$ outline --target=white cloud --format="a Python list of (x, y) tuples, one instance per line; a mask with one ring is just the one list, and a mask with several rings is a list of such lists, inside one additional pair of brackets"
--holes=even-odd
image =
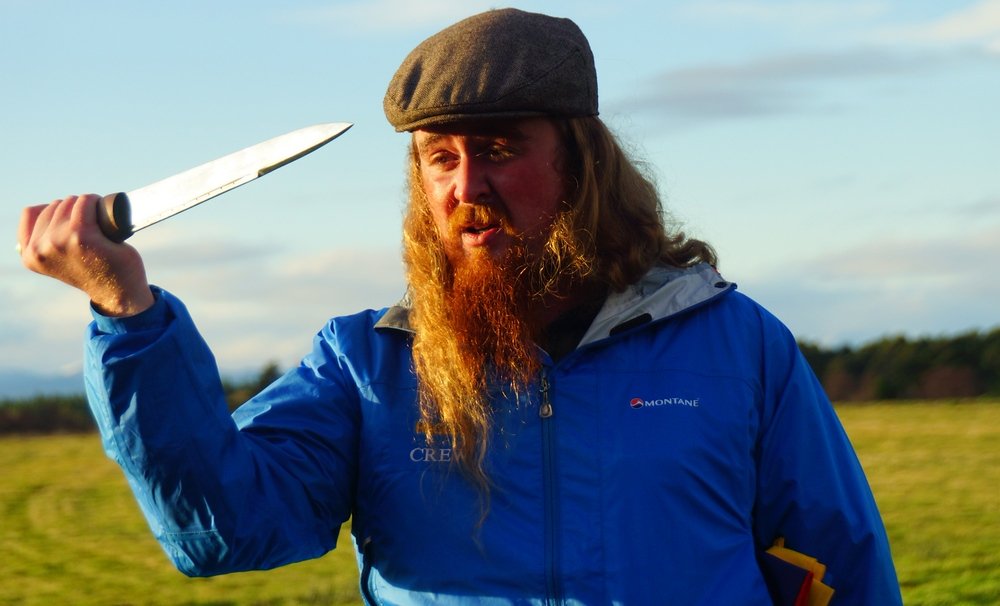
[(931, 54), (903, 54), (873, 47), (839, 51), (790, 53), (768, 56), (740, 63), (710, 64), (668, 71), (649, 78), (644, 86), (640, 85), (632, 99), (619, 110), (624, 111), (655, 111), (676, 125), (689, 125), (695, 122), (802, 112), (829, 108), (817, 90), (818, 86), (831, 81), (868, 79), (873, 81), (937, 68), (960, 59), (951, 55)]
[(857, 285), (868, 283), (898, 283), (917, 284), (932, 281), (936, 284), (961, 283), (970, 279), (968, 272), (971, 268), (979, 277), (986, 267), (994, 267), (1000, 263), (1000, 252), (995, 244), (1000, 241), (1000, 227), (982, 232), (971, 232), (960, 239), (952, 237), (946, 238), (913, 240), (888, 238), (884, 240), (869, 242), (851, 249), (827, 255), (815, 262), (813, 275), (819, 283), (841, 282)]
[(978, 201), (959, 206), (955, 209), (955, 213), (963, 216), (970, 217), (980, 220), (984, 218), (995, 216), (1000, 216), (1000, 195), (996, 196), (986, 197)]
[[(169, 224), (160, 229), (143, 235), (142, 249), (150, 281), (171, 291), (183, 300), (224, 370), (255, 369), (272, 360), (290, 366), (309, 350), (313, 335), (333, 316), (354, 313), (367, 308), (379, 308), (395, 303), (405, 291), (400, 250), (391, 248), (355, 249), (329, 249), (295, 253), (236, 240), (203, 241)], [(78, 367), (82, 358), (84, 328), (91, 318), (85, 294), (41, 275), (11, 284), (0, 282), (0, 293), (6, 305), (0, 324), (0, 367), (49, 372), (57, 369)]]
[(682, 13), (698, 18), (739, 22), (750, 22), (771, 26), (800, 28), (825, 27), (838, 23), (865, 21), (886, 13), (888, 9), (886, 2), (821, 2), (817, 1), (781, 2), (744, 1), (738, 0), (726, 1), (714, 1), (693, 3), (682, 9)]
[[(354, 313), (367, 308), (378, 308), (393, 304), (402, 296), (404, 287), (402, 263), (399, 251), (394, 249), (325, 249), (320, 251), (288, 253), (277, 250), (265, 250), (239, 243), (214, 243), (212, 248), (254, 251), (250, 262), (195, 263), (201, 252), (198, 242), (176, 240), (169, 248), (160, 248), (147, 264), (151, 281), (171, 291), (183, 299), (223, 368), (254, 368), (268, 361), (276, 361), (284, 365), (294, 364), (308, 350), (312, 337), (330, 317)], [(171, 250), (184, 251), (188, 260), (179, 263)]]
[(931, 22), (890, 28), (879, 32), (881, 38), (890, 42), (898, 41), (936, 44), (977, 43), (987, 51), (1000, 54), (1000, 0), (983, 0)]
[(0, 289), (0, 294), (4, 301), (4, 312), (0, 319), (0, 367), (7, 368), (28, 369), (39, 372), (50, 372), (68, 366), (77, 365), (82, 358), (82, 339), (84, 328), (90, 317), (86, 297), (80, 292), (41, 275), (25, 281), (14, 281)]
[(764, 276), (741, 285), (745, 291), (778, 315), (800, 337), (830, 345), (866, 341), (892, 334), (914, 335), (914, 327), (919, 327), (924, 335), (953, 334), (968, 330), (986, 330), (1000, 325), (995, 302), (1000, 298), (1000, 285), (992, 277), (993, 269), (1000, 264), (1000, 225), (992, 223), (962, 234), (920, 239), (893, 236), (807, 259), (798, 264), (782, 268), (783, 274)]

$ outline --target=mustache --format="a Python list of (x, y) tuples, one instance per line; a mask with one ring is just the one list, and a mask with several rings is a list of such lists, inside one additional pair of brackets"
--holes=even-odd
[(463, 204), (458, 206), (448, 219), (448, 235), (454, 238), (458, 238), (464, 233), (470, 231), (480, 231), (485, 229), (496, 228), (507, 234), (514, 235), (514, 231), (506, 212), (496, 206), (480, 204)]

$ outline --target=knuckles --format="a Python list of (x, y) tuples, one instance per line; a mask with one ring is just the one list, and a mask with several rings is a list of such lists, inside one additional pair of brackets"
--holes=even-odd
[(91, 242), (94, 237), (89, 231), (83, 212), (75, 212), (75, 207), (92, 196), (77, 196), (73, 195), (45, 204), (27, 207), (22, 212), (19, 242), (25, 242), (19, 246), (23, 266), (33, 271), (54, 276), (73, 264), (73, 260), (82, 258), (85, 252), (93, 249), (97, 242)]

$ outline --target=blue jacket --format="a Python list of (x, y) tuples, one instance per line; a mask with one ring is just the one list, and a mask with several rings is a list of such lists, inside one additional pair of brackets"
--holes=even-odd
[(214, 359), (180, 301), (158, 289), (156, 306), (137, 317), (116, 320), (95, 314), (87, 346), (87, 389), (107, 453), (121, 465), (155, 535), (178, 568), (190, 576), (267, 568), (318, 556), (334, 548), (340, 526), (350, 518), (365, 600), (374, 604), (448, 603), (472, 601), (490, 604), (771, 604), (757, 558), (778, 537), (829, 566), (824, 581), (836, 589), (834, 604), (899, 604), (900, 596), (885, 531), (862, 470), (836, 415), (785, 326), (705, 265), (687, 271), (656, 269), (625, 293), (611, 295), (576, 350), (554, 363), (547, 358), (537, 385), (514, 400), (495, 394), (495, 433), (485, 466), (493, 483), (489, 512), (481, 526), (478, 495), (452, 463), (448, 443), (425, 439), (418, 421), (406, 310), (398, 307), (332, 319), (315, 338), (312, 350), (299, 365), (229, 417)]

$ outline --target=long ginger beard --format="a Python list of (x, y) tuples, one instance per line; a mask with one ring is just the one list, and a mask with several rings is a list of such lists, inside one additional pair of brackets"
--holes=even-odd
[[(491, 431), (492, 405), (488, 393), (499, 390), (516, 403), (536, 377), (541, 364), (535, 340), (543, 326), (539, 325), (537, 310), (552, 304), (590, 276), (592, 267), (589, 241), (574, 234), (568, 212), (559, 213), (544, 244), (540, 248), (524, 241), (511, 247), (501, 259), (494, 259), (485, 249), (466, 256), (462, 251), (457, 227), (443, 238), (455, 243), (453, 251), (442, 241), (418, 183), (411, 183), (411, 201), (404, 227), (404, 253), (411, 298), (410, 325), (414, 329), (413, 354), (414, 368), (418, 379), (420, 414), (428, 441), (438, 434), (450, 438), (454, 458), (484, 496), (489, 494), (489, 483), (483, 465)], [(506, 231), (510, 229), (504, 217), (491, 207), (474, 206), (463, 212), (477, 213), (482, 224), (498, 221)], [(452, 217), (457, 225), (467, 218), (457, 214)], [(540, 253), (530, 254), (529, 249), (542, 248)]]
[[(530, 273), (524, 244), (520, 243), (507, 250), (502, 259), (496, 260), (484, 249), (476, 250), (468, 256), (464, 255), (460, 245), (445, 244), (446, 254), (452, 267), (452, 282), (443, 302), (448, 314), (447, 323), (431, 333), (431, 339), (440, 338), (455, 343), (456, 352), (469, 368), (469, 384), (480, 393), (484, 393), (492, 379), (515, 395), (524, 388), (538, 370), (539, 364), (534, 339), (538, 328), (529, 312), (533, 305), (543, 305), (541, 294), (532, 291), (527, 282)], [(456, 242), (460, 237), (458, 226), (474, 218), (481, 224), (500, 222), (502, 229), (510, 230), (505, 221), (487, 207), (464, 207), (453, 215), (451, 242)]]

